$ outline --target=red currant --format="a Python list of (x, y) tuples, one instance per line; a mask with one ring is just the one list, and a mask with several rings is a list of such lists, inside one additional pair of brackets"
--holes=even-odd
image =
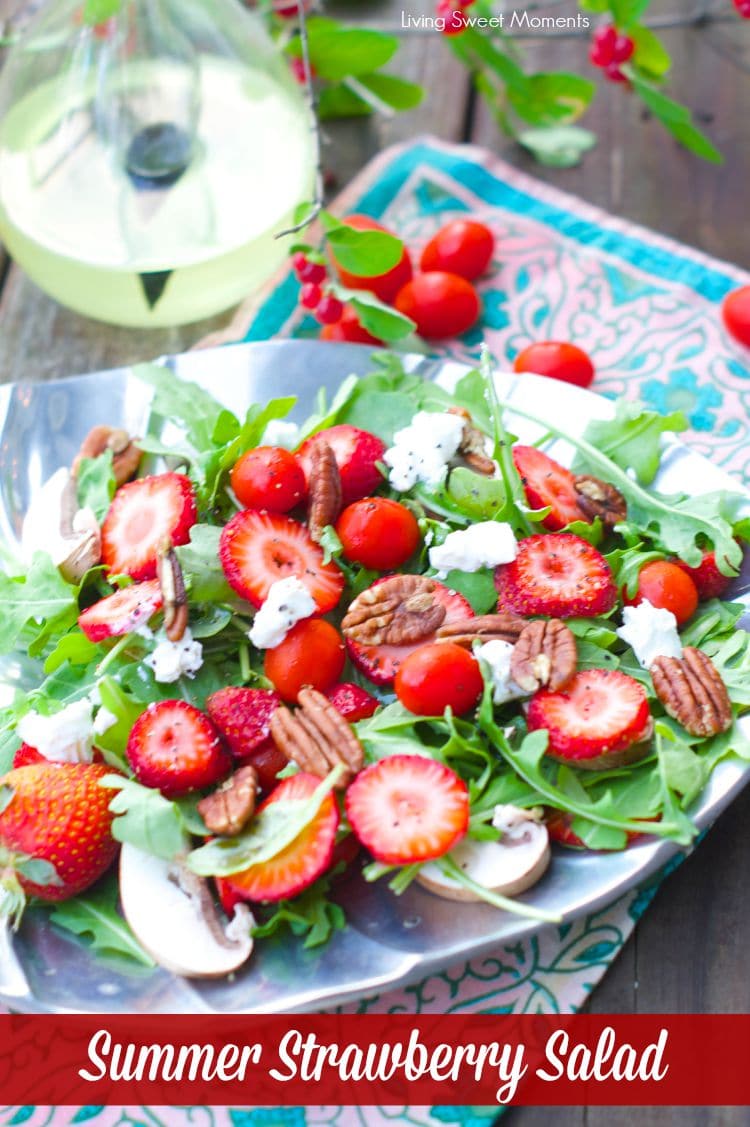
[(299, 279), (301, 272), (307, 264), (307, 259), (304, 253), (300, 252), (297, 252), (292, 255), (291, 260), (292, 266)]
[(437, 16), (445, 21), (445, 25), (442, 33), (447, 36), (451, 36), (461, 34), (465, 31), (467, 24), (466, 18), (463, 10), (463, 6), (459, 6), (457, 0), (438, 0), (436, 11)]
[(605, 69), (606, 77), (611, 81), (619, 83), (625, 83), (628, 81), (626, 76), (622, 71), (618, 63), (612, 61)]
[(304, 283), (310, 283), (318, 285), (325, 281), (327, 274), (326, 267), (322, 264), (306, 260), (305, 265), (297, 272), (299, 280)]
[[(291, 57), (289, 61), (290, 68), (294, 78), (300, 85), (304, 85), (306, 81), (305, 68), (303, 60), (297, 57)], [(310, 76), (313, 80), (316, 76), (315, 68), (310, 65)]]
[(734, 0), (734, 6), (741, 17), (745, 19), (750, 19), (750, 0)]
[(325, 294), (317, 305), (316, 314), (317, 320), (322, 324), (327, 325), (337, 323), (341, 318), (344, 311), (343, 303), (330, 294)]
[(308, 282), (303, 285), (300, 294), (300, 303), (305, 309), (314, 310), (319, 306), (322, 296), (322, 292), (321, 287), (317, 284)]
[(594, 33), (589, 54), (590, 60), (594, 65), (604, 68), (614, 60), (615, 45), (618, 38), (616, 29), (612, 23), (597, 29)]
[(627, 62), (633, 55), (635, 48), (635, 44), (632, 38), (626, 35), (621, 34), (616, 37), (613, 53), (613, 62), (621, 64)]

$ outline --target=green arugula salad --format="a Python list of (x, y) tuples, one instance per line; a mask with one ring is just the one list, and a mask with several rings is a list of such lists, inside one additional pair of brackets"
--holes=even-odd
[(691, 813), (717, 764), (750, 760), (750, 743), (738, 719), (750, 706), (750, 644), (740, 622), (746, 606), (729, 598), (750, 532), (743, 494), (664, 495), (653, 488), (669, 437), (688, 426), (681, 413), (663, 417), (625, 400), (578, 434), (501, 398), (488, 354), (449, 389), (407, 371), (394, 354), (375, 353), (370, 375), (349, 378), (302, 423), (293, 422), (294, 395), (252, 405), (240, 419), (203, 389), (154, 364), (132, 369), (153, 391), (147, 434), (134, 437), (102, 421), (90, 433), (72, 466), (60, 468), (31, 501), (17, 558), (8, 551), (0, 588), (4, 620), (0, 649), (31, 671), (0, 713), (0, 915), (19, 927), (29, 903), (100, 952), (198, 977), (228, 976), (249, 960), (254, 942), (287, 929), (310, 949), (347, 925), (347, 878), (382, 881), (399, 897), (414, 881), (434, 895), (545, 921), (556, 919), (525, 893), (540, 880), (555, 882), (556, 847), (606, 853), (662, 838), (687, 847), (698, 833)]

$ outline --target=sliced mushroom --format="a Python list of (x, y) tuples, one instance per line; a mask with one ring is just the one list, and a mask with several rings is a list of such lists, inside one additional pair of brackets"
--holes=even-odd
[(120, 861), (120, 897), (124, 914), (132, 930), (142, 945), (158, 964), (178, 975), (199, 978), (219, 978), (236, 971), (249, 957), (254, 947), (250, 932), (255, 921), (248, 907), (238, 904), (231, 922), (222, 917), (213, 900), (207, 882), (189, 871), (182, 864), (159, 859), (127, 843), (122, 846)]
[[(550, 851), (547, 827), (530, 812), (514, 806), (497, 807), (493, 824), (503, 832), (500, 841), (479, 841), (465, 837), (448, 855), (474, 882), (499, 895), (514, 896), (528, 889), (542, 877), (550, 862)], [(446, 899), (461, 901), (481, 901), (479, 895), (442, 871), (438, 862), (430, 862), (422, 867), (416, 879), (428, 890)]]
[(37, 492), (32, 500), (23, 523), (21, 542), (23, 554), (29, 561), (35, 551), (46, 551), (69, 582), (79, 582), (87, 571), (101, 561), (101, 540), (100, 529), (94, 513), (90, 508), (77, 509), (75, 481), (66, 469), (61, 469), (51, 476)]

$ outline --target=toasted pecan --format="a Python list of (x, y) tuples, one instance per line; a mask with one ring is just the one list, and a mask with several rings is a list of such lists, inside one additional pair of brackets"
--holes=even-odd
[(598, 517), (606, 528), (610, 530), (627, 518), (627, 504), (623, 495), (612, 485), (592, 475), (575, 475), (574, 484), (579, 506), (586, 516), (592, 521)]
[(448, 407), (448, 412), (464, 419), (465, 423), (459, 450), (468, 465), (479, 474), (486, 476), (493, 476), (496, 469), (495, 462), (488, 455), (486, 451), (486, 435), (474, 425), (471, 415), (467, 409), (459, 406)]
[(353, 640), (365, 645), (405, 645), (431, 637), (445, 619), (446, 611), (434, 598), (435, 582), (428, 577), (416, 575), (398, 575), (387, 578), (364, 591), (353, 600), (342, 623), (342, 629), (345, 635)]
[(336, 785), (343, 789), (361, 769), (364, 761), (363, 749), (352, 727), (324, 695), (314, 689), (302, 689), (298, 696), (299, 708), (294, 712), (283, 706), (275, 711), (271, 720), (271, 735), (280, 751), (303, 770), (323, 779), (337, 764), (343, 764), (347, 770)]
[(726, 687), (720, 675), (708, 656), (702, 651), (693, 647), (684, 647), (682, 658), (657, 657), (651, 667), (650, 671), (656, 694), (668, 714), (675, 719), (692, 735), (706, 737), (728, 730), (733, 721), (732, 707)]
[(308, 527), (312, 539), (318, 542), (325, 527), (334, 524), (341, 512), (343, 500), (340, 472), (331, 446), (322, 439), (317, 439), (311, 446), (311, 466), (308, 479)]
[(470, 650), (474, 642), (479, 641), (483, 643), (495, 640), (500, 640), (515, 645), (527, 621), (511, 612), (502, 611), (494, 614), (462, 618), (442, 625), (437, 632), (437, 641), (454, 643)]
[(116, 483), (119, 487), (133, 477), (138, 468), (142, 454), (135, 442), (125, 430), (104, 425), (97, 425), (90, 430), (83, 442), (72, 464), (71, 473), (76, 476), (82, 460), (95, 458), (111, 449), (113, 457), (113, 470)]
[(188, 607), (184, 580), (180, 564), (169, 538), (165, 538), (160, 544), (157, 553), (157, 575), (162, 593), (165, 631), (167, 638), (174, 643), (183, 639), (188, 623)]
[(553, 693), (564, 687), (575, 675), (577, 663), (577, 649), (574, 635), (562, 621), (555, 619), (537, 619), (525, 625), (515, 645), (511, 658), (511, 676), (518, 686), (530, 694), (542, 687), (548, 687)]
[(233, 836), (241, 832), (254, 813), (258, 780), (257, 770), (251, 765), (246, 765), (239, 768), (212, 793), (201, 800), (197, 805), (197, 809), (210, 833), (225, 836)]

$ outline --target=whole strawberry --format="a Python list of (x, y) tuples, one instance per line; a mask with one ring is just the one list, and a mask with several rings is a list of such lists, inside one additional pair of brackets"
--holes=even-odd
[[(61, 901), (79, 894), (99, 879), (112, 863), (119, 847), (111, 832), (113, 816), (108, 807), (113, 792), (100, 786), (100, 780), (112, 770), (102, 764), (54, 764), (45, 762), (14, 768), (0, 780), (0, 881), (13, 883), (15, 878), (25, 893), (49, 901)], [(34, 862), (45, 862), (51, 867), (49, 878), (42, 883), (34, 880)]]

